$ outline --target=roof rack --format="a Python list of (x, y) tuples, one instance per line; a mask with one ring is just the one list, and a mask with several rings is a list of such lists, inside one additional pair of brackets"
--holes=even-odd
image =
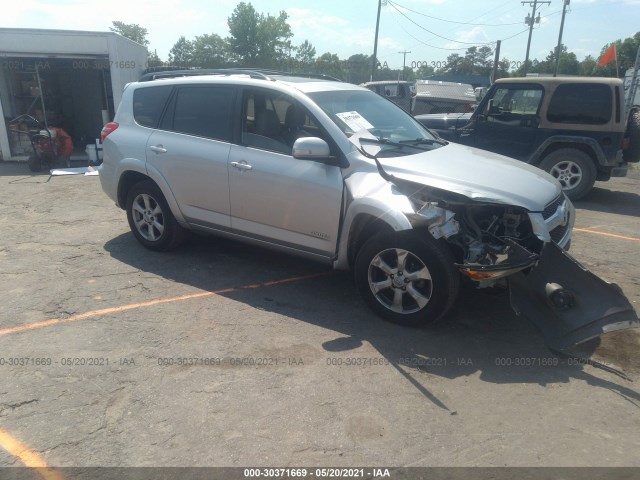
[(307, 78), (325, 80), (342, 81), (338, 79), (324, 74), (282, 72), (273, 70), (259, 69), (236, 68), (214, 69), (175, 69), (175, 67), (164, 67), (164, 70), (152, 71), (146, 70), (139, 80), (141, 82), (149, 81), (159, 79), (163, 79), (192, 76), (213, 75), (247, 75), (252, 78), (275, 81), (274, 76), (283, 76)]

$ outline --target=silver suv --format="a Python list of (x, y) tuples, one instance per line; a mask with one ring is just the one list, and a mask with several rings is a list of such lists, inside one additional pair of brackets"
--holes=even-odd
[[(532, 319), (545, 333), (549, 346), (560, 350), (568, 346), (566, 336), (557, 336), (558, 322), (568, 322), (568, 332), (583, 327), (571, 343), (598, 335), (604, 326), (618, 328), (630, 322), (606, 321), (590, 310), (590, 302), (598, 298), (597, 287), (609, 293), (610, 286), (580, 267), (566, 254), (575, 216), (574, 208), (555, 179), (541, 170), (496, 154), (440, 140), (393, 103), (362, 87), (326, 79), (262, 71), (220, 70), (207, 72), (192, 71), (152, 74), (126, 87), (114, 121), (103, 127), (104, 160), (99, 173), (104, 192), (126, 211), (131, 230), (141, 244), (153, 250), (167, 250), (179, 244), (188, 229), (211, 233), (310, 258), (344, 270), (353, 269), (357, 287), (368, 305), (383, 318), (400, 324), (420, 326), (442, 317), (453, 304), (462, 280), (484, 287), (510, 279), (513, 305)], [(578, 300), (583, 284), (589, 283), (589, 298)], [(628, 300), (620, 294), (616, 301), (627, 309)], [(555, 275), (563, 268), (571, 275)], [(602, 284), (594, 288), (591, 276)]]

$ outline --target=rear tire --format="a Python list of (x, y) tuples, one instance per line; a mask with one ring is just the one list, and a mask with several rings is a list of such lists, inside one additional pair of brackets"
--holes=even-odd
[(368, 306), (381, 317), (388, 321), (407, 326), (419, 327), (427, 325), (440, 319), (452, 306), (458, 294), (460, 282), (459, 272), (454, 268), (454, 260), (449, 250), (426, 231), (412, 231), (390, 233), (380, 232), (368, 240), (358, 252), (354, 270), (357, 288)]
[(640, 160), (640, 109), (636, 108), (630, 112), (629, 123), (627, 129), (627, 137), (629, 141), (629, 145), (627, 149), (623, 151), (623, 157), (624, 161), (632, 163), (639, 162)]
[(152, 180), (144, 180), (134, 185), (128, 192), (126, 203), (127, 218), (131, 229), (137, 240), (146, 248), (157, 251), (166, 251), (177, 247), (185, 237), (185, 231), (178, 223), (172, 213), (159, 187)]
[(596, 167), (591, 157), (583, 151), (571, 148), (562, 148), (552, 152), (543, 159), (539, 167), (554, 176), (560, 183), (565, 194), (572, 200), (576, 200), (581, 198), (588, 194), (592, 189), (596, 179), (597, 173)]
[(28, 159), (28, 167), (30, 171), (35, 172), (39, 172), (41, 169), (41, 161), (40, 157), (36, 154), (31, 154)]

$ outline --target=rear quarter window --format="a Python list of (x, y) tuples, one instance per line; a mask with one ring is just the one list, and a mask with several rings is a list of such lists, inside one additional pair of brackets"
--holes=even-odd
[(546, 118), (552, 123), (600, 125), (608, 123), (611, 119), (612, 107), (612, 94), (609, 86), (601, 84), (562, 84), (556, 89), (551, 99)]
[(172, 86), (168, 85), (159, 86), (140, 88), (136, 89), (133, 94), (133, 113), (135, 121), (140, 125), (152, 128), (156, 128), (160, 119), (163, 109), (172, 90)]

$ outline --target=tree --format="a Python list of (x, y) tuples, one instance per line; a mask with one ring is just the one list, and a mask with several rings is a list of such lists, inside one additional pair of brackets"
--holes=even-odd
[(296, 54), (295, 59), (297, 63), (297, 66), (304, 70), (310, 66), (314, 62), (316, 54), (316, 50), (311, 43), (306, 39), (301, 45), (295, 48)]
[[(574, 52), (568, 52), (567, 47), (563, 45), (561, 51), (558, 72), (559, 74), (578, 75), (580, 68), (580, 64)], [(530, 70), (533, 73), (537, 73), (554, 74), (556, 67), (556, 53), (555, 49), (550, 51), (544, 61), (535, 63)]]
[(428, 64), (428, 62), (422, 62), (420, 66), (415, 70), (415, 74), (414, 74), (417, 79), (424, 79), (435, 74), (435, 70), (433, 66)]
[(443, 68), (439, 68), (436, 73), (441, 74), (448, 74), (453, 75), (462, 74), (464, 69), (464, 63), (465, 59), (461, 55), (454, 53), (447, 57), (445, 66)]
[(493, 79), (494, 81), (500, 78), (509, 77), (511, 65), (512, 63), (507, 57), (501, 59), (498, 63), (498, 68), (496, 78)]
[(232, 54), (239, 63), (246, 66), (255, 62), (258, 52), (257, 44), (259, 15), (250, 3), (240, 2), (236, 7), (227, 21), (230, 33), (228, 40)]
[(150, 52), (147, 63), (149, 68), (162, 66), (164, 63), (157, 54), (156, 50), (152, 51), (154, 52)]
[(346, 80), (352, 83), (360, 84), (369, 80), (371, 74), (372, 64), (372, 56), (361, 54), (354, 54), (349, 57), (346, 63), (347, 71)]
[(289, 59), (291, 55), (292, 45), (290, 39), (293, 35), (290, 26), (287, 21), (288, 17), (287, 12), (281, 11), (277, 17), (269, 15), (260, 15), (258, 20), (257, 29), (257, 48), (258, 52), (257, 59), (258, 65), (266, 67), (281, 65)]
[(146, 37), (148, 33), (147, 29), (142, 27), (137, 24), (127, 24), (123, 22), (119, 21), (112, 21), (113, 27), (109, 27), (110, 31), (120, 34), (122, 36), (134, 41), (143, 46), (148, 47), (149, 43)]
[(589, 54), (580, 64), (579, 69), (579, 74), (582, 76), (593, 76), (596, 68), (596, 59)]
[(316, 59), (316, 71), (319, 73), (331, 76), (339, 79), (343, 78), (342, 63), (337, 55), (329, 52), (326, 52)]
[(193, 44), (189, 41), (183, 36), (181, 36), (171, 49), (169, 53), (169, 63), (173, 65), (180, 66), (187, 68), (191, 66), (192, 61), (193, 49)]
[[(634, 66), (637, 52), (640, 45), (640, 32), (638, 32), (632, 37), (628, 37), (623, 40), (619, 39), (615, 41), (618, 64), (619, 70), (616, 75), (616, 63), (612, 62), (602, 67), (597, 67), (594, 74), (598, 76), (615, 76), (619, 77), (623, 76), (625, 71)], [(598, 58), (599, 58), (610, 45), (610, 43), (603, 47)]]
[(204, 34), (200, 36), (196, 36), (192, 43), (191, 63), (194, 67), (205, 68), (215, 68), (225, 66), (229, 60), (229, 47), (227, 43), (223, 38), (216, 34)]

